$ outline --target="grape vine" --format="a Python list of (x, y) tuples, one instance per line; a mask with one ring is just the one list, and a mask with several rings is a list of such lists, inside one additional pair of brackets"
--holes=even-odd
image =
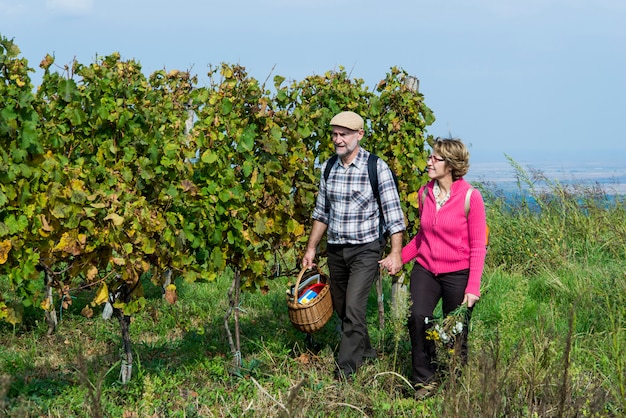
[(13, 41), (0, 36), (0, 278), (5, 284), (0, 295), (0, 319), (18, 325), (24, 307), (40, 307), (46, 314), (50, 333), (56, 327), (55, 298), (66, 304), (72, 304), (71, 291), (89, 286), (97, 290), (95, 299), (81, 311), (91, 317), (99, 305), (109, 304), (125, 332), (130, 316), (144, 307), (142, 279), (147, 278), (165, 289), (168, 302), (176, 301), (172, 275), (188, 282), (217, 280), (228, 268), (236, 273), (242, 290), (266, 290), (279, 252), (292, 251), (300, 254), (305, 244), (319, 179), (319, 164), (333, 153), (327, 122), (340, 110), (352, 110), (363, 115), (368, 122), (364, 147), (386, 159), (399, 176), (401, 196), (409, 226), (413, 225), (418, 209), (409, 203), (424, 180), (426, 129), (435, 119), (420, 93), (407, 87), (408, 73), (394, 67), (372, 92), (358, 79), (351, 79), (343, 68), (289, 83), (283, 77), (275, 75), (272, 86), (260, 85), (242, 66), (223, 64), (209, 71), (209, 86), (198, 86), (196, 77), (185, 71), (157, 71), (146, 78), (138, 61), (122, 59), (117, 52), (88, 64), (74, 62), (59, 68), (49, 54), (39, 63), (45, 75), (35, 92), (28, 73), (33, 72)]

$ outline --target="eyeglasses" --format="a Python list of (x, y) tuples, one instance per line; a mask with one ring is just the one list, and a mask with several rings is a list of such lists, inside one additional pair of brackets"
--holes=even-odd
[(427, 160), (434, 160), (436, 162), (441, 162), (445, 161), (445, 158), (438, 157), (434, 155), (429, 155), (427, 158)]

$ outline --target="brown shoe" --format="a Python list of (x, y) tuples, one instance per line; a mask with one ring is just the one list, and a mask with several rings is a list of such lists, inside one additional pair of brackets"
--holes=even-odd
[(354, 383), (354, 373), (347, 373), (340, 369), (336, 369), (338, 370), (335, 370), (334, 377), (336, 381), (343, 382), (350, 384)]
[(437, 391), (437, 386), (434, 382), (429, 384), (418, 384), (414, 386), (415, 392), (413, 397), (417, 400), (423, 400), (428, 398), (434, 395)]

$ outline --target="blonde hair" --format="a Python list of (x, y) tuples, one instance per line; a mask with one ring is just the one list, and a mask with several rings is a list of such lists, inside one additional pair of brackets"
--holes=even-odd
[(469, 169), (469, 152), (466, 146), (462, 143), (460, 139), (449, 138), (436, 138), (432, 147), (434, 153), (444, 159), (446, 164), (450, 167), (453, 180), (454, 181), (466, 175)]

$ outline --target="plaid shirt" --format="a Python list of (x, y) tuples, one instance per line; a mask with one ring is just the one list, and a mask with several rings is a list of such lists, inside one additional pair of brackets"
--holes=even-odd
[[(327, 242), (331, 244), (363, 244), (373, 242), (379, 238), (379, 208), (370, 183), (368, 173), (368, 162), (369, 152), (360, 148), (355, 160), (347, 167), (343, 166), (339, 158), (331, 170), (327, 182), (322, 176), (315, 207), (312, 218), (328, 225), (327, 236)], [(382, 159), (378, 158), (377, 163), (379, 191), (385, 222), (385, 228), (390, 235), (405, 230), (404, 217), (401, 207), (398, 192), (395, 185), (391, 171), (388, 166)], [(326, 199), (330, 200), (330, 212), (326, 214)], [(323, 174), (328, 160), (322, 166)]]

